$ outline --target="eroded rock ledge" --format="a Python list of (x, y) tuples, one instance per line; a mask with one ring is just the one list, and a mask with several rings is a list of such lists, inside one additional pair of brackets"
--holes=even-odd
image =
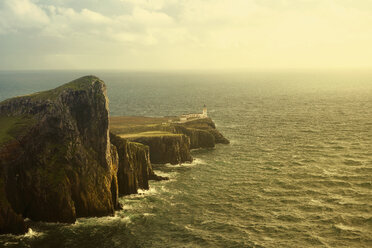
[(150, 159), (152, 163), (161, 164), (167, 163), (176, 164), (193, 161), (192, 157), (190, 153), (190, 149), (203, 148), (213, 148), (217, 143), (229, 144), (229, 141), (217, 130), (213, 121), (209, 118), (203, 118), (181, 123), (173, 121), (173, 117), (137, 117), (113, 116), (111, 118), (110, 131), (125, 139), (148, 145), (150, 152)]
[(143, 144), (149, 147), (150, 155), (150, 159), (152, 163), (159, 164), (163, 164), (167, 163), (174, 164), (178, 164), (186, 162), (192, 162), (193, 159), (190, 153), (190, 142), (188, 137), (182, 134), (175, 134), (159, 133), (157, 134), (129, 137), (124, 135), (123, 137), (126, 137), (126, 139), (139, 143)]
[(119, 163), (118, 172), (119, 191), (119, 195), (124, 195), (133, 194), (137, 193), (138, 188), (145, 189), (149, 189), (149, 180), (166, 180), (167, 178), (156, 175), (153, 170), (150, 160), (149, 147), (140, 143), (132, 142), (110, 133), (110, 137), (112, 144), (114, 144), (118, 150)]
[(175, 123), (170, 125), (169, 130), (174, 133), (180, 133), (184, 134), (190, 138), (190, 149), (203, 148), (214, 147), (217, 143), (226, 144), (230, 144), (229, 140), (224, 137), (216, 128), (215, 124), (211, 118), (202, 118), (204, 119), (199, 119), (182, 123)]

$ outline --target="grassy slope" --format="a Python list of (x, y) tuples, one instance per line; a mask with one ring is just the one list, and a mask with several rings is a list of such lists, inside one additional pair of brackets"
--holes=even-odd
[(91, 83), (93, 81), (91, 80), (97, 78), (93, 76), (87, 76), (75, 80), (63, 85), (51, 90), (40, 92), (39, 92), (29, 95), (30, 98), (34, 100), (44, 100), (48, 99), (53, 100), (57, 98), (61, 93), (62, 92), (67, 89), (76, 90), (82, 90), (87, 89), (87, 88)]
[(168, 132), (160, 131), (146, 131), (148, 132), (132, 133), (128, 134), (124, 134), (118, 135), (122, 138), (130, 138), (147, 137), (154, 137), (171, 136), (180, 136), (183, 134), (176, 134)]
[(190, 121), (185, 123), (179, 124), (172, 124), (167, 121), (172, 120), (176, 118), (170, 117), (141, 117), (133, 116), (129, 117), (125, 116), (114, 116), (110, 118), (110, 129), (113, 133), (118, 135), (124, 138), (147, 137), (155, 136), (176, 135), (166, 130), (170, 130), (172, 125), (180, 125), (186, 127), (190, 130), (203, 130), (207, 129), (212, 128), (210, 125), (211, 121), (209, 118), (205, 119), (198, 119)]
[(76, 90), (82, 90), (87, 89), (87, 87), (91, 84), (93, 79), (97, 79), (98, 81), (98, 78), (94, 76), (85, 76), (65, 84), (54, 89), (49, 90), (40, 92), (37, 92), (29, 95), (19, 96), (13, 98), (7, 99), (0, 103), (5, 103), (15, 98), (28, 98), (34, 101), (35, 101), (48, 100), (46, 99), (52, 100), (56, 99), (61, 93), (62, 92), (67, 89)]
[(172, 118), (164, 117), (145, 117), (123, 116), (116, 116), (114, 117), (110, 117), (110, 130), (114, 133), (118, 135), (123, 134), (134, 134), (148, 132), (154, 132), (159, 131), (164, 132), (167, 126), (169, 126), (168, 120)]
[[(23, 134), (34, 124), (34, 120), (30, 117), (22, 116), (0, 116), (0, 145), (10, 141)], [(63, 91), (67, 89), (76, 90), (82, 90), (87, 89), (94, 79), (99, 79), (94, 76), (86, 76), (75, 80), (56, 88), (51, 90), (40, 92), (28, 95), (15, 97), (16, 98), (28, 98), (33, 101), (52, 100), (56, 99)], [(15, 98), (10, 98), (0, 103), (1, 105), (10, 101)]]
[(28, 128), (29, 128), (34, 124), (34, 120), (32, 118), (24, 116), (11, 117), (5, 116), (0, 116), (0, 145), (1, 145), (10, 141), (27, 132)]

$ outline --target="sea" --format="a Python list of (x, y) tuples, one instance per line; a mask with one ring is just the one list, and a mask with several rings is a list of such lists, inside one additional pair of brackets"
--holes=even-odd
[(75, 224), (50, 223), (27, 221), (30, 227), (26, 235), (0, 235), (0, 247), (155, 247), (331, 247), (372, 247), (372, 71), (240, 71), (232, 72), (194, 71), (172, 72), (120, 71), (0, 71), (0, 101), (15, 96), (50, 89), (84, 75), (94, 74), (106, 82), (111, 115), (144, 116), (171, 116), (201, 111), (204, 104), (208, 106), (208, 113), (220, 131), (232, 142), (228, 145), (218, 145), (212, 149), (199, 149), (191, 151), (195, 162), (177, 165), (153, 165), (157, 174), (170, 177), (169, 181), (151, 182), (149, 190), (119, 198), (124, 208), (111, 216), (96, 218), (79, 218)]

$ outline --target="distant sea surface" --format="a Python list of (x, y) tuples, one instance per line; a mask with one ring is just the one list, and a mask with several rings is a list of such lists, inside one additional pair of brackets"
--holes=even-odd
[(40, 223), (29, 222), (31, 229), (25, 236), (0, 235), (0, 247), (192, 247), (372, 247), (372, 72), (333, 72), (217, 73), (83, 72), (71, 71), (45, 72), (0, 72), (0, 100), (15, 96), (49, 89), (87, 74), (95, 74), (107, 83), (111, 115), (165, 116), (200, 111), (205, 103), (218, 129), (231, 141), (231, 145), (218, 145), (213, 149), (201, 149), (191, 152), (195, 159), (194, 163), (175, 166), (169, 165), (154, 165), (157, 174), (169, 176), (171, 180), (150, 183), (151, 189), (140, 194), (120, 198), (124, 208), (111, 217), (77, 219), (76, 224)]

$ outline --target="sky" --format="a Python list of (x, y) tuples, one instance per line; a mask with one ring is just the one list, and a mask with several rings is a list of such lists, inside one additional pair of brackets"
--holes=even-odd
[(291, 69), (314, 68), (318, 69), (339, 68), (372, 68), (372, 0), (103, 0), (0, 0), (0, 70), (79, 70), (92, 69), (115, 70), (172, 70)]

